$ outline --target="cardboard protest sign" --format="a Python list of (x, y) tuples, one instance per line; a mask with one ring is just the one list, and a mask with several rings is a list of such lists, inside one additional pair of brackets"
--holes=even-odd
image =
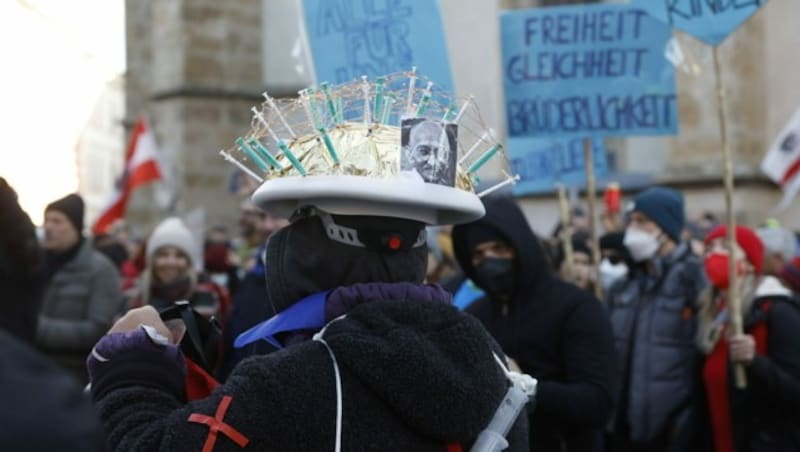
[(410, 118), (402, 120), (401, 133), (401, 170), (415, 172), (426, 182), (450, 186), (454, 186), (455, 182), (457, 163), (457, 125), (453, 123), (445, 123), (439, 120), (424, 118)]
[[(520, 195), (538, 193), (553, 192), (559, 182), (570, 187), (585, 184), (586, 172), (583, 139), (552, 139), (518, 138), (510, 141), (509, 158), (512, 171), (520, 176), (520, 180), (514, 188), (514, 194)], [(592, 140), (595, 173), (597, 177), (604, 177), (608, 172), (607, 153), (602, 139)]]
[(438, 2), (429, 0), (362, 1), (358, 0), (303, 0), (305, 26), (317, 82), (343, 83), (366, 74), (370, 78), (395, 72), (410, 70), (412, 66), (417, 66), (420, 72), (447, 90), (453, 88), (445, 37)]
[(650, 17), (643, 11), (627, 5), (579, 5), (507, 11), (501, 14), (502, 55), (505, 104), (509, 137), (576, 137), (675, 134), (678, 126), (674, 68), (664, 55), (672, 32), (668, 26)]
[(753, 15), (768, 0), (633, 0), (632, 5), (645, 11), (653, 17), (675, 28), (680, 29), (709, 44), (715, 46), (719, 44), (737, 28)]

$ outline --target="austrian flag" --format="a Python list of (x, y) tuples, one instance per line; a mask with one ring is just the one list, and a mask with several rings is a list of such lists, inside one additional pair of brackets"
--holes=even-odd
[(128, 201), (134, 189), (151, 182), (162, 179), (162, 173), (158, 160), (159, 153), (154, 134), (145, 116), (140, 116), (136, 123), (126, 150), (125, 159), (125, 165), (121, 177), (117, 180), (115, 192), (111, 196), (105, 208), (92, 227), (94, 234), (100, 234), (106, 232), (115, 221), (124, 217)]
[(768, 151), (760, 166), (770, 179), (781, 186), (784, 194), (783, 199), (776, 210), (782, 210), (789, 206), (791, 202), (800, 190), (800, 109), (798, 109), (787, 125), (781, 132)]

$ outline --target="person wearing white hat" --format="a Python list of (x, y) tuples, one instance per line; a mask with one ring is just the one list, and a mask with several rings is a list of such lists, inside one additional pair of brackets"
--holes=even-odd
[(797, 253), (797, 240), (792, 232), (784, 228), (779, 227), (766, 227), (757, 229), (756, 233), (764, 244), (765, 250), (765, 254), (764, 267), (763, 271), (765, 275), (776, 277), (780, 275), (781, 271), (786, 265), (790, 263)]
[(152, 305), (163, 318), (174, 320), (183, 335), (179, 343), (184, 355), (188, 374), (186, 380), (186, 392), (191, 399), (207, 395), (217, 384), (214, 377), (220, 373), (222, 362), (220, 345), (226, 308), (227, 292), (209, 280), (196, 269), (201, 265), (200, 249), (194, 236), (182, 220), (176, 217), (171, 217), (162, 221), (153, 231), (146, 244), (146, 266), (136, 286), (129, 293), (128, 310)]
[(220, 303), (214, 292), (206, 290), (198, 286), (198, 274), (196, 267), (199, 260), (199, 246), (187, 226), (178, 217), (170, 217), (161, 222), (154, 230), (146, 243), (146, 268), (141, 277), (138, 285), (128, 304), (129, 309), (150, 304), (160, 311), (168, 308), (178, 301), (185, 300), (198, 312), (207, 318), (219, 314)]
[[(271, 450), (290, 451), (357, 450), (450, 451), (529, 450), (526, 412), (536, 388), (535, 379), (508, 371), (504, 354), (476, 319), (458, 311), (442, 287), (423, 284), (427, 255), (425, 225), (469, 222), (484, 215), (483, 205), (471, 186), (483, 157), (480, 153), (453, 187), (402, 176), (399, 163), (400, 129), (396, 123), (404, 102), (391, 102), (395, 94), (430, 103), (414, 110), (450, 119), (450, 103), (438, 103), (405, 85), (407, 73), (370, 82), (358, 81), (311, 95), (305, 90), (299, 100), (257, 111), (252, 131), (237, 144), (259, 168), (247, 168), (255, 177), (267, 179), (253, 196), (256, 206), (291, 217), (290, 224), (271, 235), (266, 252), (268, 301), (276, 315), (237, 337), (236, 346), (264, 340), (283, 350), (242, 361), (223, 385), (207, 398), (186, 404), (181, 393), (180, 355), (168, 331), (154, 311), (144, 308), (130, 312), (96, 346), (88, 364), (92, 378), (92, 393), (115, 450)], [(290, 112), (306, 109), (308, 122), (291, 122)], [(267, 143), (280, 151), (272, 152), (259, 140), (268, 134), (275, 138)], [(276, 134), (292, 137), (286, 144)]]

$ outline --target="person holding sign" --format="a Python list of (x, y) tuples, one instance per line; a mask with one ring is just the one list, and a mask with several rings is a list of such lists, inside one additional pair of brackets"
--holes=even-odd
[(656, 186), (634, 197), (624, 243), (635, 263), (626, 278), (612, 286), (607, 302), (616, 341), (618, 367), (622, 373), (612, 438), (616, 451), (661, 451), (684, 450), (692, 434), (694, 411), (692, 401), (697, 389), (695, 364), (700, 358), (695, 346), (696, 324), (695, 314), (701, 294), (707, 285), (700, 259), (692, 253), (687, 243), (681, 241), (681, 233), (684, 227), (684, 205), (682, 193)]
[[(732, 335), (728, 328), (730, 313), (728, 298), (729, 281), (728, 274), (729, 255), (724, 243), (727, 227), (721, 226), (710, 232), (706, 239), (705, 269), (714, 288), (715, 300), (700, 316), (700, 345), (706, 356), (703, 373), (715, 452), (771, 451), (800, 451), (800, 334), (800, 304), (774, 276), (762, 276), (764, 263), (764, 246), (756, 234), (748, 228), (738, 227), (736, 231), (736, 265), (739, 270), (739, 292), (742, 296), (742, 310), (746, 335)], [(747, 370), (748, 386), (744, 389), (737, 389), (733, 384), (733, 364), (743, 364)]]

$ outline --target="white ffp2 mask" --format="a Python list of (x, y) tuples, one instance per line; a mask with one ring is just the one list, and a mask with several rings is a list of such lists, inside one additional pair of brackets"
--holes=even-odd
[(650, 259), (655, 256), (660, 246), (658, 233), (650, 233), (634, 228), (628, 228), (625, 233), (624, 244), (629, 251), (635, 262), (642, 262)]
[(623, 261), (616, 264), (611, 263), (608, 259), (602, 259), (599, 270), (602, 283), (604, 290), (608, 290), (615, 282), (625, 277), (628, 272), (628, 267)]

